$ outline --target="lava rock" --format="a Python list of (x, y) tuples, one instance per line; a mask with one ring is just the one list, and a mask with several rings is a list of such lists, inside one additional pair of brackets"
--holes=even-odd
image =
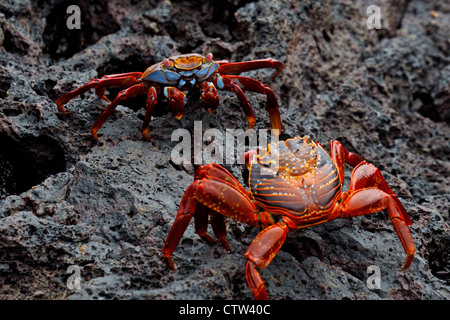
[[(67, 115), (59, 114), (54, 101), (64, 93), (106, 74), (140, 71), (171, 55), (193, 52), (214, 54), (216, 60), (240, 61), (272, 57), (286, 63), (286, 67), (271, 85), (279, 100), (283, 126), (282, 139), (306, 135), (328, 147), (329, 140), (337, 140), (378, 167), (411, 216), (413, 224), (410, 228), (416, 247), (416, 256), (409, 270), (399, 271), (406, 256), (386, 212), (346, 220), (340, 219), (325, 224), (293, 232), (270, 265), (261, 272), (271, 299), (450, 299), (449, 231), (450, 138), (449, 117), (449, 11), (445, 1), (312, 1), (226, 0), (214, 5), (209, 1), (97, 1), (94, 6), (86, 1), (53, 0), (44, 2), (5, 1), (0, 8), (0, 298), (12, 299), (252, 299), (244, 278), (245, 251), (260, 230), (226, 219), (232, 254), (219, 245), (208, 245), (195, 234), (193, 224), (188, 227), (172, 257), (178, 269), (171, 272), (163, 262), (161, 250), (177, 211), (182, 195), (192, 181), (197, 164), (179, 165), (170, 156), (178, 141), (171, 136), (180, 127), (192, 133), (195, 121), (202, 121), (202, 129), (245, 129), (248, 125), (234, 94), (219, 91), (220, 105), (213, 115), (200, 108), (194, 95), (186, 104), (184, 118), (175, 121), (168, 112), (167, 101), (161, 100), (150, 128), (151, 141), (143, 140), (139, 130), (145, 115), (145, 96), (124, 101), (99, 131), (99, 141), (91, 140), (90, 128), (107, 104), (90, 91), (66, 104)], [(246, 94), (256, 114), (256, 129), (270, 128), (264, 95)], [(366, 8), (373, 3), (381, 7), (382, 29), (368, 29)], [(72, 3), (81, 8), (81, 29), (66, 29), (67, 8)], [(246, 187), (246, 174), (240, 164), (224, 165)], [(250, 76), (269, 84), (272, 69), (247, 72)], [(380, 288), (373, 288), (368, 284), (375, 265), (380, 271)], [(75, 267), (81, 278), (79, 288), (69, 281)], [(110, 88), (106, 93), (111, 100), (121, 89)], [(346, 167), (346, 184), (347, 188), (352, 168)]]

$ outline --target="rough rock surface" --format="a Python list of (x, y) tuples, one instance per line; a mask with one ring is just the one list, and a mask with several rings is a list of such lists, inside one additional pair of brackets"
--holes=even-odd
[[(195, 119), (203, 121), (203, 128), (246, 128), (247, 124), (234, 94), (220, 92), (221, 106), (211, 115), (191, 101), (181, 121), (171, 118), (164, 100), (151, 124), (152, 142), (144, 141), (140, 134), (146, 98), (133, 98), (123, 103), (101, 130), (98, 142), (92, 140), (88, 131), (106, 104), (90, 92), (68, 103), (66, 117), (58, 113), (54, 102), (60, 95), (102, 75), (142, 70), (170, 55), (190, 52), (213, 53), (216, 58), (237, 61), (270, 57), (286, 62), (286, 68), (271, 85), (279, 99), (284, 130), (281, 139), (307, 134), (327, 148), (329, 140), (336, 139), (377, 166), (406, 207), (413, 221), (411, 231), (418, 251), (410, 269), (400, 272), (405, 255), (386, 212), (347, 220), (339, 220), (291, 233), (281, 251), (269, 266), (261, 272), (271, 299), (449, 299), (450, 117), (450, 10), (447, 1), (349, 1), (227, 0), (213, 6), (210, 1), (94, 1), (54, 1), (3, 0), (0, 7), (0, 299), (113, 299), (251, 299), (244, 277), (245, 251), (259, 230), (227, 219), (231, 255), (218, 245), (210, 246), (198, 238), (191, 223), (173, 256), (178, 269), (170, 272), (162, 261), (161, 249), (175, 216), (183, 192), (192, 181), (195, 166), (179, 166), (170, 161), (171, 150), (178, 142), (171, 141), (171, 132), (180, 127), (192, 131)], [(264, 96), (247, 94), (257, 116), (257, 129), (269, 128)], [(366, 8), (374, 3), (381, 8), (382, 29), (368, 30)], [(68, 30), (66, 8), (73, 3), (81, 8), (81, 30)], [(367, 267), (376, 264), (381, 270), (381, 289), (367, 288)], [(67, 286), (69, 265), (79, 266), (82, 280), (79, 291)], [(225, 166), (245, 185), (246, 181), (241, 165)], [(268, 82), (270, 69), (250, 72), (250, 76)], [(119, 90), (110, 89), (110, 99)]]

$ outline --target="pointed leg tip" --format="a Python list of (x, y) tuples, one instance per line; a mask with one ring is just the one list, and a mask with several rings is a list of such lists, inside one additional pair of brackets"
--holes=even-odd
[(404, 264), (401, 269), (401, 271), (403, 271), (409, 268), (409, 267), (412, 262), (414, 257), (414, 253), (410, 254), (409, 253)]
[(174, 271), (176, 271), (176, 267), (171, 257), (169, 256), (164, 256), (163, 259), (164, 261), (168, 267), (170, 269)]
[(66, 113), (66, 111), (62, 103), (58, 103), (58, 100), (56, 103), (57, 105), (57, 109), (58, 107), (59, 112), (65, 115)]
[(98, 136), (96, 132), (96, 131), (91, 130), (91, 135), (93, 139), (93, 140), (97, 141), (98, 140)]
[(225, 249), (227, 252), (232, 253), (233, 251), (230, 246), (228, 240), (225, 238), (221, 239), (220, 240), (220, 241), (222, 245)]
[(150, 136), (147, 132), (148, 131), (144, 131), (143, 130), (142, 135), (144, 139), (145, 140), (147, 141), (151, 141), (151, 137)]

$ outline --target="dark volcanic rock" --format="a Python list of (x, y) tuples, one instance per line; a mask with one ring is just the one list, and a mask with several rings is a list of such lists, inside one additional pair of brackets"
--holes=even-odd
[[(176, 165), (170, 158), (177, 141), (171, 141), (172, 132), (181, 127), (193, 131), (195, 120), (201, 120), (203, 129), (245, 129), (247, 124), (234, 94), (219, 91), (221, 103), (214, 115), (206, 112), (193, 101), (187, 102), (185, 116), (178, 122), (167, 111), (167, 101), (162, 101), (151, 125), (152, 142), (144, 141), (140, 133), (146, 98), (132, 98), (121, 104), (99, 132), (99, 141), (93, 141), (88, 131), (106, 105), (89, 92), (67, 104), (67, 116), (59, 114), (54, 102), (60, 95), (104, 74), (139, 71), (171, 55), (190, 52), (213, 53), (216, 59), (238, 61), (271, 57), (285, 62), (286, 68), (271, 86), (278, 96), (284, 129), (281, 139), (307, 134), (325, 146), (334, 138), (378, 167), (413, 219), (411, 231), (418, 251), (409, 270), (400, 271), (405, 255), (386, 212), (347, 220), (339, 220), (291, 233), (280, 252), (269, 266), (261, 272), (271, 299), (449, 299), (450, 114), (450, 71), (449, 56), (450, 12), (447, 1), (268, 1), (229, 0), (213, 6), (210, 1), (97, 1), (94, 6), (84, 1), (3, 1), (0, 11), (0, 298), (23, 299), (245, 299), (252, 298), (244, 277), (245, 252), (259, 230), (227, 219), (228, 237), (234, 253), (227, 253), (220, 245), (208, 245), (195, 234), (191, 223), (173, 256), (178, 269), (174, 273), (163, 264), (161, 250), (186, 187), (191, 183), (196, 166)], [(256, 114), (258, 130), (270, 127), (263, 95), (247, 94)], [(67, 5), (79, 5), (82, 22), (80, 31), (66, 29)], [(366, 8), (373, 3), (381, 8), (382, 29), (368, 30)], [(368, 289), (367, 282), (371, 264), (381, 268), (381, 289)], [(81, 289), (71, 287), (69, 266), (78, 266), (81, 278)], [(245, 174), (241, 165), (225, 165), (245, 185)], [(272, 70), (257, 70), (247, 75), (268, 82)], [(107, 93), (111, 99), (120, 89), (110, 89)], [(351, 178), (349, 166), (345, 178)]]

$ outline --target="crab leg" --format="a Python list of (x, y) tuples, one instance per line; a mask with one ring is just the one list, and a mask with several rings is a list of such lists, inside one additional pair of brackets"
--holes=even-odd
[(219, 100), (216, 89), (213, 83), (211, 82), (204, 82), (201, 87), (202, 94), (200, 98), (200, 100), (202, 100), (204, 106), (207, 110), (207, 111), (211, 113), (212, 112), (218, 107), (219, 101)]
[(378, 188), (368, 188), (359, 190), (349, 195), (349, 197), (340, 206), (342, 206), (342, 210), (340, 216), (344, 218), (349, 218), (374, 213), (386, 209), (402, 244), (407, 256), (406, 260), (402, 268), (404, 270), (409, 267), (414, 257), (415, 247), (408, 225), (409, 218), (405, 219), (402, 212), (394, 198)]
[(383, 192), (382, 197), (388, 199), (387, 209), (396, 231), (407, 254), (407, 259), (402, 269), (403, 270), (407, 268), (413, 260), (415, 248), (411, 234), (408, 227), (412, 222), (405, 208), (398, 198), (390, 188), (378, 168), (373, 165), (363, 161), (353, 170), (349, 191), (348, 192), (350, 193), (370, 187), (377, 188), (378, 192)]
[(239, 100), (244, 113), (249, 123), (249, 128), (253, 128), (255, 123), (255, 117), (252, 109), (248, 101), (243, 92), (243, 90), (267, 95), (267, 108), (270, 118), (271, 128), (279, 130), (278, 133), (280, 133), (282, 128), (278, 102), (274, 93), (269, 86), (251, 78), (231, 75), (232, 76), (226, 76), (218, 77), (214, 80), (216, 85), (218, 88), (235, 92)]
[[(223, 217), (216, 217), (219, 215), (230, 217), (238, 221), (255, 226), (259, 224), (259, 217), (257, 213), (257, 208), (247, 195), (241, 192), (240, 188), (234, 186), (236, 180), (229, 172), (224, 169), (218, 169), (219, 166), (210, 166), (200, 167), (197, 171), (196, 176), (205, 176), (200, 180), (195, 180), (187, 189), (184, 194), (179, 207), (176, 218), (170, 230), (162, 251), (163, 253), (163, 258), (171, 269), (176, 269), (172, 260), (171, 255), (176, 248), (190, 221), (194, 216), (196, 227), (196, 232), (204, 239), (210, 242), (214, 241), (210, 236), (206, 235), (207, 215), (213, 213), (212, 226), (215, 233), (219, 240), (224, 246), (227, 251), (231, 250), (225, 238), (226, 231)], [(228, 177), (232, 177), (234, 179), (224, 180)], [(214, 176), (216, 172), (218, 177)]]
[(116, 97), (113, 101), (103, 112), (93, 125), (91, 129), (91, 134), (94, 139), (98, 139), (97, 133), (107, 119), (115, 109), (120, 102), (130, 97), (138, 95), (142, 95), (147, 93), (147, 87), (143, 84), (136, 84), (124, 90), (120, 91)]
[(118, 74), (105, 76), (100, 79), (93, 79), (81, 87), (65, 94), (56, 100), (56, 102), (58, 109), (61, 113), (65, 114), (66, 112), (63, 105), (70, 101), (72, 99), (84, 93), (94, 87), (96, 95), (110, 103), (111, 103), (107, 97), (104, 95), (106, 87), (129, 87), (137, 83), (137, 79), (143, 74), (140, 72), (132, 72), (130, 73)]
[(347, 192), (353, 192), (364, 188), (371, 187), (375, 187), (381, 190), (387, 194), (395, 201), (397, 205), (400, 210), (402, 218), (408, 225), (413, 224), (406, 210), (403, 205), (388, 185), (378, 168), (373, 165), (363, 161), (356, 167), (352, 173), (352, 176), (349, 191)]
[[(229, 79), (225, 78), (225, 81), (223, 81), (225, 85), (223, 88), (225, 89), (230, 88), (227, 90), (234, 91), (240, 103), (242, 109), (247, 120), (249, 124), (248, 129), (250, 129), (254, 128), (256, 121), (256, 119), (253, 110), (244, 93), (242, 89), (236, 82)], [(228, 85), (225, 83), (229, 83)]]
[(157, 103), (157, 91), (155, 87), (151, 86), (148, 91), (147, 95), (146, 108), (146, 113), (143, 124), (141, 132), (143, 136), (146, 140), (150, 140), (150, 136), (148, 133), (148, 131), (151, 119), (154, 112), (155, 107)]
[(195, 231), (202, 239), (211, 244), (214, 244), (218, 242), (212, 237), (208, 234), (207, 235), (208, 220), (210, 212), (210, 209), (200, 203), (195, 203), (196, 206), (194, 214), (194, 221)]
[(364, 160), (363, 158), (356, 154), (348, 151), (344, 147), (339, 141), (331, 141), (330, 146), (330, 155), (332, 159), (333, 163), (335, 163), (340, 177), (341, 186), (344, 182), (344, 167), (345, 163), (347, 163), (354, 167)]
[(196, 170), (194, 178), (196, 180), (200, 180), (204, 178), (214, 177), (223, 181), (224, 182), (237, 189), (248, 197), (250, 198), (250, 194), (237, 180), (234, 176), (229, 173), (226, 169), (221, 166), (215, 163), (211, 163), (213, 164), (208, 164), (200, 167)]
[(414, 257), (415, 246), (408, 226), (412, 224), (411, 220), (404, 206), (390, 188), (379, 170), (374, 165), (370, 164), (364, 160), (355, 167), (352, 173), (349, 191), (343, 194), (344, 203), (338, 204), (330, 215), (329, 221), (339, 216), (343, 218), (347, 218), (370, 214), (386, 209), (390, 217), (399, 238), (407, 255), (407, 258), (401, 270), (408, 268)]
[(225, 64), (229, 64), (231, 62), (228, 60), (222, 59), (224, 60), (216, 60), (214, 61), (220, 65), (220, 66)]
[(164, 94), (169, 100), (169, 107), (171, 110), (172, 114), (174, 118), (179, 119), (181, 118), (184, 112), (184, 102), (185, 94), (178, 89), (174, 87), (165, 87), (163, 90)]
[(331, 141), (330, 151), (330, 155), (339, 172), (342, 185), (344, 180), (344, 163), (346, 162), (355, 167), (352, 173), (349, 190), (343, 194), (344, 204), (338, 204), (336, 209), (330, 215), (330, 221), (339, 215), (345, 218), (369, 214), (387, 209), (389, 215), (406, 253), (407, 253), (407, 258), (402, 270), (407, 268), (413, 260), (415, 248), (413, 240), (410, 232), (408, 226), (412, 224), (411, 220), (405, 208), (398, 198), (390, 188), (379, 170), (372, 164), (367, 163), (362, 157), (346, 150), (339, 141)]
[(269, 114), (271, 126), (272, 129), (278, 129), (280, 133), (282, 128), (278, 102), (275, 94), (269, 86), (258, 81), (248, 77), (238, 76), (223, 76), (230, 79), (231, 79), (239, 84), (240, 87), (245, 91), (249, 91), (267, 95), (267, 109)]
[(207, 233), (208, 219), (211, 215), (211, 220), (210, 220), (213, 231), (218, 240), (228, 252), (231, 252), (232, 250), (226, 238), (226, 226), (225, 221), (223, 216), (217, 213), (201, 203), (197, 202), (194, 215), (194, 219), (195, 231), (202, 239), (211, 244), (215, 244), (218, 242)]
[(180, 240), (187, 228), (195, 212), (196, 205), (196, 201), (193, 197), (193, 193), (199, 181), (194, 181), (186, 190), (184, 194), (180, 203), (176, 218), (170, 230), (162, 250), (163, 256), (164, 261), (166, 262), (170, 269), (175, 270), (176, 268), (171, 257), (171, 255), (178, 245)]
[(231, 63), (227, 63), (221, 64), (219, 70), (218, 69), (219, 74), (224, 75), (236, 75), (248, 71), (259, 69), (268, 68), (272, 68), (276, 70), (272, 77), (272, 82), (276, 78), (281, 71), (286, 67), (282, 62), (271, 58), (267, 58), (269, 59), (264, 59), (249, 61)]
[(229, 252), (233, 252), (226, 238), (226, 234), (227, 232), (226, 227), (226, 223), (223, 215), (216, 213), (210, 209), (209, 208), (211, 219), (211, 226), (215, 235), (224, 248)]
[(253, 241), (245, 254), (247, 261), (245, 273), (247, 283), (255, 299), (260, 300), (267, 300), (267, 294), (264, 282), (256, 268), (260, 268), (261, 269), (267, 267), (281, 248), (286, 239), (289, 229), (284, 222), (280, 222), (261, 231)]

